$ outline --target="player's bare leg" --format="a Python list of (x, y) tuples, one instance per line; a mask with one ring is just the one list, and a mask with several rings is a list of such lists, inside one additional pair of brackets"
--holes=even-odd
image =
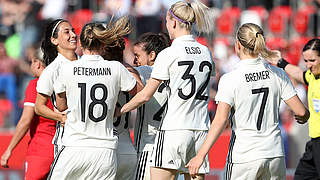
[(150, 170), (151, 180), (164, 180), (162, 179), (170, 180), (175, 180), (175, 178), (177, 174), (177, 170), (169, 169), (159, 168), (155, 167), (151, 167)]

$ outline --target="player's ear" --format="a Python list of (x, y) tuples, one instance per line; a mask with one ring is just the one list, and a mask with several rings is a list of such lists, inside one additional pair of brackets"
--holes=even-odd
[(53, 37), (50, 38), (51, 43), (55, 45), (56, 47), (59, 43), (58, 42), (58, 39)]
[(152, 61), (154, 61), (156, 57), (156, 52), (155, 51), (151, 51), (149, 54), (149, 59)]
[(37, 60), (36, 62), (37, 64), (36, 65), (37, 69), (40, 69), (42, 65), (40, 61)]

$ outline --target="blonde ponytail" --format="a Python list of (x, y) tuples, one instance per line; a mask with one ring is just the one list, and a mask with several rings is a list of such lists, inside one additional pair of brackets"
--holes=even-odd
[(251, 23), (248, 23), (244, 24), (238, 29), (236, 37), (237, 39), (244, 48), (244, 53), (248, 54), (252, 56), (256, 56), (260, 55), (264, 58), (276, 57), (276, 53), (271, 51), (266, 48), (264, 35), (263, 31), (258, 25)]
[(177, 2), (173, 4), (169, 10), (169, 15), (173, 18), (177, 19), (179, 22), (180, 27), (187, 28), (185, 29), (191, 30), (193, 24), (196, 23), (198, 31), (199, 32), (210, 33), (214, 28), (214, 18), (213, 20), (214, 15), (212, 11), (205, 5), (198, 0), (196, 0), (190, 3), (189, 3), (182, 1)]

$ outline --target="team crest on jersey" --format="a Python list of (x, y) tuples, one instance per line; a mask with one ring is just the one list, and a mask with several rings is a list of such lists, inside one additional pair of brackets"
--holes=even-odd
[(313, 107), (316, 112), (319, 113), (320, 109), (320, 100), (318, 99), (312, 99), (313, 103)]

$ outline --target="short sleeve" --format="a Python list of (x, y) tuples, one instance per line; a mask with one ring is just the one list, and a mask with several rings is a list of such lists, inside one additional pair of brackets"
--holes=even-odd
[(119, 63), (120, 69), (120, 90), (123, 91), (127, 92), (128, 91), (132, 90), (136, 84), (136, 80), (131, 74), (123, 65)]
[(56, 81), (55, 81), (53, 86), (54, 88), (54, 92), (57, 94), (61, 93), (66, 91), (65, 81), (66, 73), (67, 70), (66, 70), (68, 66), (65, 66), (61, 68), (61, 72), (60, 72), (58, 77)]
[(36, 89), (38, 93), (44, 94), (50, 96), (52, 95), (54, 89), (53, 88), (53, 78), (52, 80), (53, 75), (53, 71), (50, 71), (48, 68), (47, 70), (48, 66), (42, 73), (39, 78)]
[(283, 70), (282, 77), (283, 77), (281, 83), (281, 99), (286, 100), (290, 99), (292, 97), (297, 94), (297, 93), (291, 82), (291, 81), (286, 73)]
[(231, 106), (235, 105), (234, 104), (234, 96), (233, 89), (231, 85), (232, 85), (231, 81), (229, 81), (226, 75), (228, 74), (221, 76), (218, 86), (218, 90), (217, 93), (215, 97), (215, 101), (218, 102), (223, 102), (229, 104)]
[(170, 52), (170, 48), (167, 48), (159, 53), (157, 57), (153, 66), (153, 68), (151, 76), (152, 78), (162, 80), (169, 80), (169, 69), (171, 65), (174, 61), (176, 59), (175, 56), (172, 55), (172, 52)]
[(35, 80), (31, 80), (28, 85), (25, 92), (24, 106), (30, 106), (34, 107), (35, 105), (37, 93), (36, 88), (37, 85), (37, 81)]
[(311, 74), (310, 70), (303, 72), (303, 79), (306, 85), (309, 85), (309, 81), (310, 81)]

